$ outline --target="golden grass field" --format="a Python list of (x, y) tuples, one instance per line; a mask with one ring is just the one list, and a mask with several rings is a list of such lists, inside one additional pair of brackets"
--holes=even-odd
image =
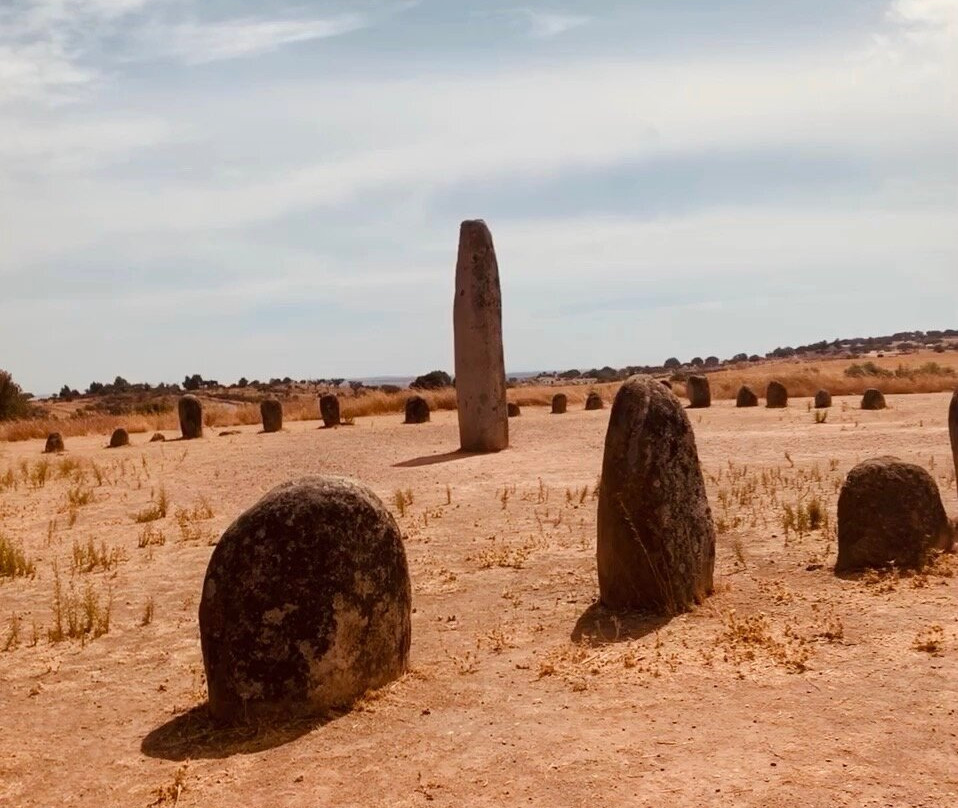
[[(861, 459), (889, 453), (922, 465), (937, 479), (949, 516), (958, 516), (958, 497), (945, 421), (949, 393), (889, 394), (887, 411), (862, 412), (856, 396), (837, 397), (825, 423), (816, 423), (805, 399), (795, 396), (786, 410), (738, 409), (727, 399), (691, 414), (718, 533), (716, 592), (701, 608), (669, 620), (607, 615), (595, 606), (595, 497), (608, 411), (585, 412), (576, 398), (562, 417), (529, 403), (510, 424), (511, 447), (497, 455), (459, 456), (455, 412), (438, 411), (428, 425), (406, 426), (397, 412), (356, 417), (355, 425), (332, 430), (288, 418), (284, 433), (261, 435), (256, 424), (240, 425), (235, 435), (153, 444), (137, 433), (130, 447), (106, 450), (107, 431), (67, 438), (65, 455), (43, 456), (41, 438), (0, 443), (0, 568), (27, 574), (0, 578), (0, 805), (21, 806), (469, 806), (746, 806), (758, 808), (958, 805), (958, 562), (948, 554), (922, 575), (872, 574), (835, 578), (835, 503), (844, 474)], [(262, 730), (218, 730), (207, 722), (197, 617), (201, 583), (213, 544), (233, 519), (274, 485), (291, 478), (325, 473), (350, 475), (372, 487), (394, 512), (405, 538), (414, 592), (412, 667), (407, 675), (334, 720)], [(824, 520), (802, 518), (812, 500), (823, 505)]]

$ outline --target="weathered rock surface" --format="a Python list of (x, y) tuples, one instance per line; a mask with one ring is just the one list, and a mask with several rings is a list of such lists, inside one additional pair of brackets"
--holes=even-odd
[(604, 401), (598, 393), (593, 391), (589, 393), (586, 400), (584, 410), (600, 410), (604, 408)]
[(226, 722), (320, 714), (350, 705), (356, 698), (399, 677), (407, 668), (410, 643), (411, 586), (399, 527), (381, 501), (366, 486), (338, 477), (312, 477), (277, 486), (227, 528), (211, 557), (204, 582), (199, 613), (201, 642), (212, 716)]
[(260, 406), (263, 431), (267, 433), (273, 433), (281, 431), (283, 427), (283, 410), (281, 402), (274, 398), (270, 398), (261, 402)]
[(203, 415), (202, 404), (198, 398), (192, 395), (184, 395), (178, 400), (178, 413), (181, 432), (183, 439), (197, 439), (203, 437)]
[(54, 432), (49, 434), (46, 440), (43, 453), (60, 453), (65, 451), (64, 441), (61, 432)]
[(864, 461), (853, 468), (846, 477), (838, 501), (838, 558), (834, 571), (843, 572), (888, 565), (916, 569), (922, 567), (931, 549), (949, 549), (952, 544), (952, 535), (936, 483), (927, 471), (919, 466), (891, 457), (882, 457)]
[(750, 387), (743, 385), (738, 391), (736, 399), (736, 407), (740, 408), (757, 407), (759, 402), (758, 397)]
[(552, 414), (563, 414), (567, 412), (568, 399), (566, 394), (558, 393), (553, 396), (552, 401)]
[(428, 402), (421, 396), (415, 395), (407, 399), (405, 403), (405, 424), (422, 424), (430, 421), (430, 410)]
[(126, 429), (122, 428), (116, 428), (112, 434), (109, 443), (109, 448), (116, 448), (129, 445), (129, 435)]
[(605, 443), (598, 509), (597, 561), (601, 602), (611, 609), (646, 609), (667, 615), (682, 611), (701, 601), (712, 592), (715, 554), (715, 532), (691, 424), (677, 397), (649, 376), (633, 376), (622, 385), (612, 407)]
[(766, 404), (767, 408), (782, 408), (787, 407), (788, 401), (788, 394), (786, 389), (783, 384), (777, 381), (770, 381), (767, 387), (766, 394)]
[(861, 409), (866, 410), (881, 410), (886, 408), (886, 404), (884, 396), (877, 388), (867, 388), (864, 392), (861, 402)]
[(686, 384), (687, 394), (690, 402), (689, 408), (706, 408), (711, 406), (711, 396), (709, 380), (706, 376), (696, 375), (690, 375), (687, 380)]
[(322, 418), (325, 427), (329, 428), (339, 426), (341, 422), (340, 405), (339, 398), (333, 394), (325, 394), (320, 397), (319, 401), (321, 420)]
[(455, 381), (461, 449), (465, 451), (488, 452), (505, 449), (508, 445), (508, 419), (502, 333), (501, 294), (497, 261), (491, 233), (483, 220), (468, 220), (461, 223), (457, 261), (454, 305)]
[(832, 405), (832, 396), (827, 390), (821, 389), (816, 392), (814, 399), (814, 407), (817, 409), (821, 409), (830, 408)]

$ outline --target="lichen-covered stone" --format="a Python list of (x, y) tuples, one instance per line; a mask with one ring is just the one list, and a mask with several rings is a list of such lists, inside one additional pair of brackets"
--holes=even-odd
[(600, 410), (604, 408), (604, 401), (598, 393), (593, 391), (589, 393), (586, 400), (584, 410)]
[(881, 410), (886, 408), (886, 404), (884, 396), (877, 388), (867, 388), (864, 392), (861, 402), (861, 409), (866, 410)]
[(340, 405), (338, 397), (333, 394), (325, 394), (320, 397), (319, 403), (320, 407), (320, 414), (325, 427), (329, 428), (339, 426), (341, 422)]
[(708, 408), (711, 404), (710, 382), (706, 376), (696, 375), (691, 375), (687, 378), (686, 385), (687, 395), (690, 401), (689, 408)]
[(563, 414), (567, 412), (568, 399), (565, 393), (556, 393), (552, 399), (552, 408), (551, 410), (552, 414)]
[(508, 417), (517, 417), (521, 415), (521, 409), (519, 405), (515, 403), (509, 402), (507, 405), (507, 409)]
[(490, 231), (483, 220), (468, 220), (461, 223), (456, 271), (454, 307), (454, 343), (457, 404), (461, 449), (465, 451), (488, 452), (499, 451), (508, 447), (508, 419), (502, 333), (501, 296), (497, 259)]
[(43, 453), (60, 453), (65, 451), (64, 443), (62, 435), (60, 432), (54, 432), (49, 434), (46, 440)]
[(273, 433), (281, 431), (283, 427), (283, 411), (281, 402), (273, 397), (262, 401), (260, 405), (262, 423), (264, 432), (269, 433)]
[(832, 396), (827, 390), (821, 389), (816, 392), (814, 399), (814, 407), (817, 409), (821, 409), (830, 408), (832, 405)]
[(750, 389), (747, 385), (743, 385), (738, 391), (736, 399), (736, 407), (740, 408), (757, 407), (759, 402), (758, 397), (755, 392)]
[(414, 395), (407, 399), (405, 403), (405, 424), (422, 424), (430, 421), (430, 408), (426, 399), (422, 396)]
[(948, 418), (950, 439), (952, 449), (956, 483), (958, 485), (958, 389), (953, 394), (950, 405)]
[(881, 457), (864, 461), (853, 468), (845, 479), (838, 501), (838, 555), (835, 571), (842, 572), (891, 565), (906, 568), (921, 568), (931, 549), (949, 549), (952, 544), (952, 535), (936, 483), (924, 468), (892, 457)]
[(203, 415), (202, 402), (194, 395), (184, 395), (178, 401), (178, 413), (182, 438), (187, 440), (201, 438), (203, 434)]
[(109, 443), (109, 448), (117, 448), (129, 445), (129, 435), (126, 429), (122, 428), (116, 428), (112, 434)]
[(407, 668), (410, 643), (411, 588), (405, 553), (397, 523), (373, 491), (355, 482), (337, 477), (311, 477), (277, 486), (229, 526), (213, 552), (206, 572), (199, 612), (201, 643), (208, 684), (210, 712), (222, 721), (315, 715), (347, 706), (369, 689), (377, 688), (399, 677)]
[(633, 376), (622, 385), (613, 403), (605, 442), (597, 520), (597, 553), (600, 599), (610, 610), (643, 609), (672, 615), (700, 602), (712, 592), (715, 554), (715, 532), (691, 424), (677, 397), (649, 376)]
[(787, 407), (788, 401), (788, 394), (786, 388), (782, 383), (772, 380), (768, 385), (766, 391), (766, 404), (767, 408), (782, 408)]

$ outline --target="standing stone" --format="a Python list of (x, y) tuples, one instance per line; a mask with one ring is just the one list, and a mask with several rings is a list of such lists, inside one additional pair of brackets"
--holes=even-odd
[(708, 408), (711, 404), (711, 396), (709, 380), (706, 376), (696, 375), (690, 375), (686, 381), (687, 394), (690, 402), (689, 408)]
[(594, 391), (588, 394), (585, 404), (585, 410), (600, 410), (604, 408), (604, 402), (600, 395)]
[(415, 395), (407, 399), (405, 405), (405, 424), (422, 424), (430, 421), (430, 410), (428, 402), (421, 396)]
[(782, 408), (787, 407), (788, 401), (788, 396), (787, 391), (782, 383), (773, 380), (768, 384), (766, 392), (766, 406), (769, 408)]
[(339, 426), (341, 421), (340, 408), (340, 402), (336, 395), (327, 393), (321, 396), (319, 401), (321, 417), (326, 428)]
[(564, 414), (567, 410), (568, 399), (565, 393), (556, 393), (552, 399), (552, 414)]
[(738, 391), (736, 399), (736, 407), (740, 408), (757, 407), (759, 402), (758, 397), (747, 385), (743, 385)]
[(281, 431), (283, 427), (283, 411), (281, 402), (277, 399), (271, 398), (261, 402), (260, 407), (263, 427), (263, 431), (267, 433), (272, 433)]
[(48, 435), (43, 453), (60, 453), (65, 451), (64, 443), (62, 435), (60, 432), (53, 432)]
[(468, 220), (461, 223), (456, 274), (454, 308), (455, 381), (461, 449), (465, 451), (485, 452), (502, 450), (508, 446), (508, 419), (502, 336), (501, 296), (498, 267), (491, 233), (483, 220)]
[(200, 635), (212, 717), (225, 722), (316, 715), (347, 706), (369, 689), (378, 688), (399, 677), (407, 669), (410, 644), (411, 587), (401, 533), (392, 516), (374, 493), (356, 482), (336, 477), (310, 477), (276, 487), (228, 527), (213, 552), (205, 575), (199, 612)]
[(178, 401), (178, 413), (182, 438), (187, 440), (201, 438), (203, 434), (203, 415), (202, 404), (198, 398), (192, 395), (184, 395)]
[(830, 408), (832, 405), (832, 395), (826, 390), (822, 389), (817, 391), (814, 398), (814, 407), (817, 409), (821, 409)]
[(956, 484), (958, 484), (958, 389), (953, 394), (950, 405), (948, 418), (950, 438), (955, 469)]
[(691, 424), (678, 399), (650, 376), (633, 376), (622, 385), (612, 407), (605, 443), (597, 519), (598, 540), (597, 545), (598, 576), (601, 602), (611, 610), (642, 609), (664, 614), (676, 614), (700, 602), (712, 592), (715, 554), (715, 533)]
[(922, 567), (932, 549), (948, 550), (952, 545), (952, 534), (935, 481), (924, 468), (892, 457), (882, 457), (863, 461), (850, 471), (843, 485), (838, 502), (838, 555), (835, 571), (842, 572), (894, 564), (899, 567), (916, 569)]
[(129, 445), (129, 433), (123, 428), (117, 428), (112, 433), (109, 444), (109, 448), (117, 448)]
[(865, 390), (861, 403), (861, 409), (866, 410), (881, 410), (886, 408), (886, 403), (883, 395), (877, 388), (869, 388)]
[(521, 409), (519, 405), (515, 403), (509, 402), (507, 405), (507, 409), (508, 417), (517, 417), (521, 415)]

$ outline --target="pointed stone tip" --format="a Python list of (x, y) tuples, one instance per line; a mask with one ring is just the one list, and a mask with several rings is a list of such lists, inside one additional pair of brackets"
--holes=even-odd
[(468, 247), (472, 249), (481, 248), (492, 249), (493, 246), (491, 233), (485, 221), (481, 219), (463, 220), (460, 227), (460, 244)]

